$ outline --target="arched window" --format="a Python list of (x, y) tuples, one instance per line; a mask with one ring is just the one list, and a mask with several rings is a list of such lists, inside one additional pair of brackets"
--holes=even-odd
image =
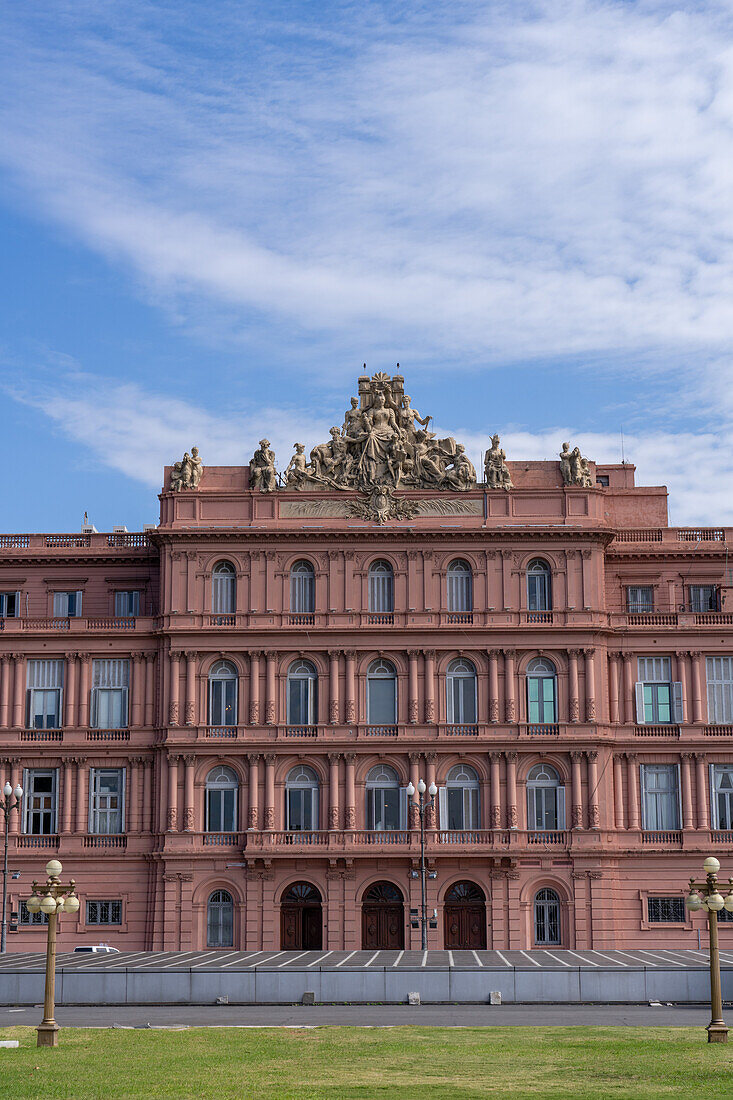
[(473, 768), (462, 763), (453, 767), (448, 774), (445, 788), (440, 792), (441, 796), (440, 814), (441, 818), (441, 828), (453, 830), (467, 830), (479, 828), (479, 782), (477, 774)]
[(234, 906), (232, 896), (226, 890), (217, 890), (211, 894), (207, 906), (207, 948), (221, 948), (233, 946), (234, 915)]
[(236, 609), (236, 572), (234, 567), (230, 562), (222, 561), (214, 567), (212, 575), (212, 613), (233, 614)]
[(383, 659), (377, 659), (369, 667), (367, 675), (367, 722), (372, 725), (394, 725), (397, 720), (397, 678), (395, 668), (390, 662)]
[(459, 725), (476, 723), (476, 670), (472, 663), (462, 658), (451, 662), (448, 667), (446, 681), (447, 719), (448, 723)]
[(541, 559), (535, 559), (527, 566), (527, 606), (530, 611), (548, 611), (552, 610), (551, 571), (549, 565)]
[(555, 667), (550, 661), (544, 658), (535, 658), (529, 662), (527, 669), (527, 703), (528, 723), (533, 724), (554, 724), (557, 720), (557, 676)]
[(527, 802), (528, 828), (532, 830), (552, 831), (565, 829), (565, 790), (555, 769), (543, 763), (535, 766), (529, 773), (527, 781)]
[(317, 775), (314, 770), (304, 765), (300, 765), (289, 772), (286, 782), (286, 829), (296, 831), (308, 831), (318, 829), (318, 817), (319, 787)]
[(447, 575), (447, 607), (449, 613), (469, 614), (473, 611), (472, 573), (470, 565), (462, 559), (456, 559), (449, 564)]
[(237, 697), (238, 677), (236, 667), (230, 662), (222, 660), (215, 663), (209, 672), (208, 711), (209, 715), (208, 722), (209, 726), (237, 726)]
[(366, 783), (366, 818), (367, 830), (397, 830), (400, 826), (400, 789), (397, 773), (389, 766), (380, 764), (369, 771)]
[(313, 614), (315, 610), (315, 574), (313, 566), (310, 562), (302, 560), (295, 563), (290, 570), (290, 607), (291, 613), (300, 614)]
[(560, 900), (558, 895), (553, 889), (543, 888), (536, 893), (534, 901), (534, 929), (535, 945), (540, 946), (559, 945), (561, 941), (560, 930)]
[(392, 566), (384, 560), (378, 560), (369, 567), (369, 611), (373, 613), (385, 614), (394, 612), (394, 583)]
[(298, 660), (289, 667), (287, 677), (287, 721), (289, 725), (297, 726), (302, 725), (313, 725), (317, 723), (317, 688), (318, 684), (317, 671), (311, 662), (304, 660)]
[(210, 832), (237, 832), (237, 801), (238, 783), (236, 774), (230, 767), (220, 766), (211, 770), (208, 774), (206, 780), (205, 831)]

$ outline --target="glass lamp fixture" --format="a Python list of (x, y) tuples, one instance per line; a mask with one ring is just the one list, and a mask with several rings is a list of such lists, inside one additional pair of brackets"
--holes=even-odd
[(415, 788), (411, 781), (406, 788), (406, 792), (411, 799), (415, 793)]
[(23, 788), (18, 784), (14, 790), (14, 794), (16, 798), (19, 802), (23, 795)]
[(437, 787), (435, 783), (431, 782), (430, 786), (428, 789), (428, 793), (434, 798), (437, 793)]
[(57, 903), (55, 898), (50, 895), (46, 895), (41, 899), (40, 906), (40, 911), (49, 916), (53, 914), (57, 911)]
[(48, 877), (59, 877), (62, 871), (62, 865), (57, 859), (51, 859), (46, 865), (45, 871)]
[(41, 899), (35, 892), (26, 902), (27, 911), (33, 914), (38, 913), (41, 908)]
[(715, 892), (708, 897), (708, 908), (712, 911), (717, 912), (723, 909), (724, 905), (724, 900), (721, 894), (717, 892)]
[(426, 785), (423, 779), (419, 779), (417, 789), (420, 794), (424, 794), (426, 790)]
[(720, 861), (715, 857), (710, 856), (706, 858), (703, 864), (703, 868), (707, 874), (717, 874), (720, 869)]
[(79, 899), (76, 895), (72, 894), (65, 899), (64, 907), (64, 911), (70, 914), (74, 914), (78, 912), (80, 907)]
[(6, 781), (5, 786), (4, 784), (3, 792), (6, 798), (10, 797), (12, 793), (12, 788), (10, 783)]
[(727, 895), (724, 903), (724, 907), (727, 912), (733, 912), (733, 892)]
[(685, 902), (686, 908), (693, 912), (699, 910), (702, 906), (702, 900), (696, 891), (693, 891), (686, 897)]

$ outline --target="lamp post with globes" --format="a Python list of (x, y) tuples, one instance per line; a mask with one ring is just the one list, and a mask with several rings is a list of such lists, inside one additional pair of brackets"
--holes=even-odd
[(10, 782), (6, 782), (3, 789), (3, 798), (0, 802), (0, 806), (4, 815), (4, 847), (2, 893), (2, 922), (0, 930), (0, 953), (4, 953), (6, 949), (7, 917), (7, 885), (8, 863), (8, 838), (10, 814), (14, 810), (19, 810), (22, 803), (23, 789), (18, 784), (13, 791)]
[(62, 871), (62, 865), (57, 859), (51, 859), (46, 866), (47, 882), (39, 888), (33, 881), (33, 893), (26, 903), (29, 913), (43, 912), (48, 918), (44, 1008), (44, 1015), (41, 1023), (37, 1029), (37, 1046), (57, 1047), (59, 1027), (54, 1020), (56, 943), (57, 925), (60, 914), (64, 912), (74, 914), (79, 911), (80, 904), (75, 892), (75, 883), (73, 879), (66, 885), (62, 884), (59, 878)]
[[(419, 779), (417, 785), (418, 801), (413, 800), (416, 792), (415, 787), (411, 781), (406, 789), (409, 800), (409, 805), (418, 811), (420, 831), (420, 870), (421, 892), (421, 948), (424, 952), (427, 948), (427, 917), (426, 884), (425, 835), (425, 817), (427, 809), (434, 805), (437, 792), (437, 787), (433, 781), (427, 789), (424, 780)], [(430, 800), (426, 802), (425, 796), (426, 789)]]
[(730, 878), (725, 898), (720, 892), (717, 874), (720, 869), (720, 863), (717, 858), (711, 856), (705, 859), (703, 867), (706, 873), (706, 881), (697, 883), (691, 878), (689, 885), (689, 892), (685, 902), (687, 908), (692, 912), (703, 910), (707, 913), (709, 932), (709, 955), (711, 998), (711, 1020), (707, 1028), (708, 1042), (728, 1042), (728, 1029), (722, 1017), (722, 996), (718, 938), (718, 912), (724, 909), (728, 912), (733, 912), (733, 879)]

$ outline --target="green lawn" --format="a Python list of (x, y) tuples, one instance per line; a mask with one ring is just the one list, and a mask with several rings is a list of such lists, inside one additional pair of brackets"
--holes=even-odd
[(0, 1038), (19, 1038), (21, 1050), (0, 1050), (0, 1096), (33, 1100), (142, 1097), (197, 1098), (282, 1098), (343, 1100), (400, 1096), (405, 1100), (468, 1097), (573, 1097), (634, 1098), (697, 1096), (733, 1097), (733, 1045), (707, 1044), (702, 1029), (579, 1027), (440, 1029), (435, 1027), (276, 1029), (188, 1029), (184, 1031), (63, 1029), (58, 1050), (37, 1050), (35, 1029), (20, 1027), (0, 1030)]

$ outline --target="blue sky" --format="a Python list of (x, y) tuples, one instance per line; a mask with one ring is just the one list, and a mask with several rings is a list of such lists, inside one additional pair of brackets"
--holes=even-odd
[(76, 530), (86, 509), (99, 529), (155, 521), (163, 465), (197, 442), (205, 463), (245, 463), (264, 432), (286, 466), (295, 439), (314, 446), (342, 416), (365, 360), (369, 371), (401, 369), (416, 407), (466, 443), (475, 460), (496, 430), (510, 458), (553, 458), (567, 437), (598, 461), (619, 461), (622, 435), (641, 482), (669, 484), (672, 523), (733, 522), (731, 348), (733, 333), (733, 16), (728, 5), (590, 2), (498, 3), (135, 3), (60, 1), (6, 6), (0, 107), (0, 303), (0, 366), (5, 415), (4, 531)]

